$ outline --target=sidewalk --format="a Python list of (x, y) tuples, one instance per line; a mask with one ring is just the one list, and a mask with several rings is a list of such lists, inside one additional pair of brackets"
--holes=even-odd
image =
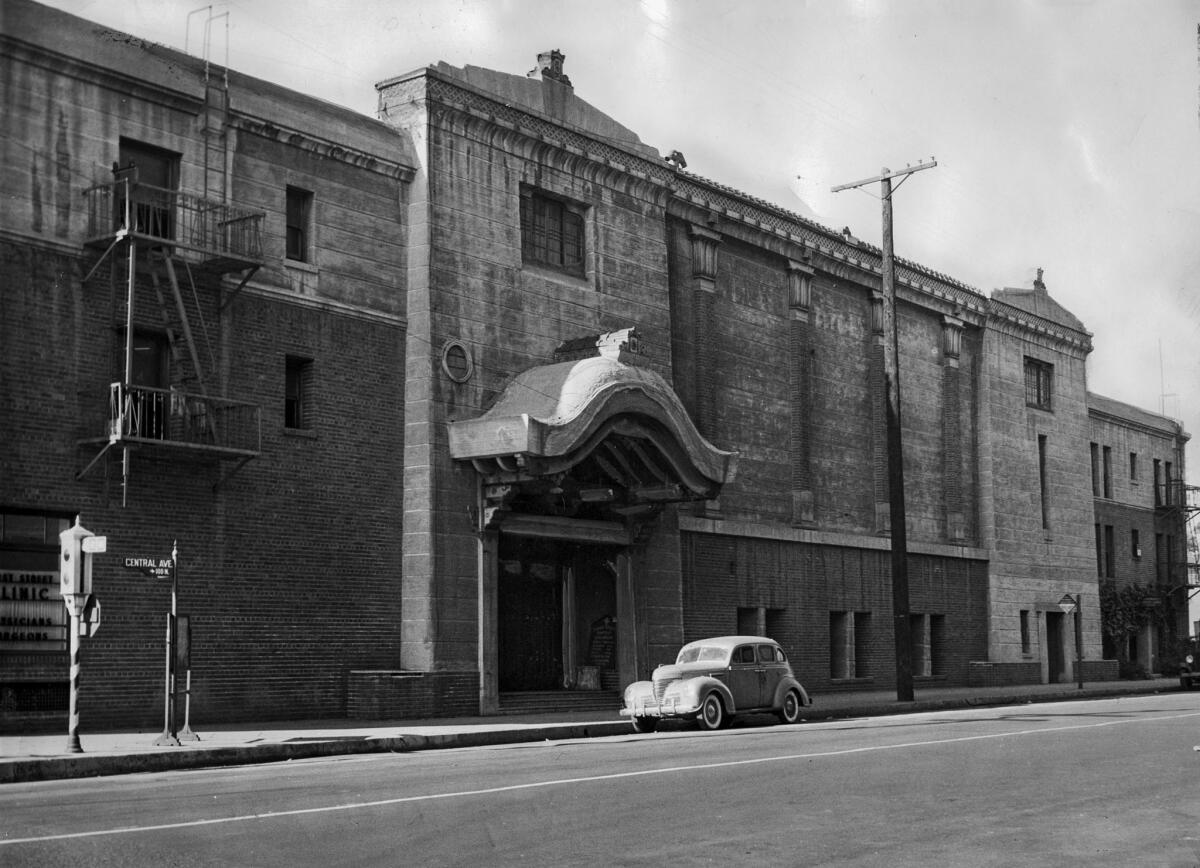
[[(67, 753), (67, 734), (0, 736), (0, 784), (7, 783), (271, 762), (325, 756), (465, 747), (630, 734), (632, 725), (614, 709), (611, 713), (602, 712), (391, 721), (324, 720), (202, 726), (195, 729), (200, 738), (177, 747), (155, 746), (160, 731), (80, 732), (83, 753)], [(1149, 694), (1179, 690), (1178, 679), (1160, 678), (1148, 680), (1087, 683), (1082, 690), (1073, 684), (1032, 685), (989, 688), (943, 688), (918, 684), (913, 703), (898, 703), (894, 690), (818, 694), (803, 715), (806, 722), (940, 710)]]

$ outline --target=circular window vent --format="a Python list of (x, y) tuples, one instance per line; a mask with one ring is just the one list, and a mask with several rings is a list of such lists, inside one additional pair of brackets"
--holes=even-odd
[(466, 383), (473, 374), (474, 366), (469, 348), (461, 341), (451, 339), (444, 344), (441, 355), (442, 367), (449, 378), (458, 383)]

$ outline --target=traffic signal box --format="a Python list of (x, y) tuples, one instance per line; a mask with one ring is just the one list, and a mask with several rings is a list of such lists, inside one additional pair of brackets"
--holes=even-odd
[(96, 535), (80, 525), (78, 515), (75, 525), (60, 533), (60, 589), (62, 597), (70, 613), (77, 618), (80, 614), (86, 597), (91, 593), (92, 579), (92, 555), (84, 550), (84, 540)]

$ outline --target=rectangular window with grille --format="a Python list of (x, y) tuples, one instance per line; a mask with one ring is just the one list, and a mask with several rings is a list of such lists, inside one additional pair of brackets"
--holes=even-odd
[(585, 276), (585, 209), (581, 206), (544, 195), (535, 191), (523, 189), (521, 195), (521, 228), (522, 258), (524, 263), (547, 267), (580, 277)]
[(1026, 405), (1038, 409), (1048, 411), (1052, 410), (1053, 365), (1026, 356), (1024, 363)]
[(311, 359), (287, 356), (285, 366), (285, 395), (284, 416), (286, 428), (303, 430), (312, 428), (312, 412), (313, 364)]

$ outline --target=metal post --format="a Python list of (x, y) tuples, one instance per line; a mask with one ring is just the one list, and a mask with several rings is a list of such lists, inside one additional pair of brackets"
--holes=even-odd
[(1082, 690), (1084, 685), (1083, 668), (1082, 618), (1082, 594), (1078, 593), (1075, 598), (1075, 640), (1077, 656), (1076, 666), (1078, 686), (1078, 689)]
[(169, 653), (170, 657), (170, 686), (171, 734), (178, 744), (177, 707), (177, 672), (175, 648), (178, 641), (178, 625), (177, 602), (178, 580), (177, 551), (176, 541), (173, 540), (171, 569), (172, 575), (171, 602), (171, 624)]
[[(127, 314), (126, 321), (124, 374), (122, 388), (123, 393), (118, 423), (121, 427), (122, 445), (122, 507), (126, 506), (130, 472), (131, 451), (127, 442), (124, 438), (133, 422), (132, 417), (135, 409), (131, 386), (133, 371), (134, 318), (136, 275), (136, 240), (129, 234), (127, 274)], [(131, 211), (131, 186), (126, 178), (126, 190), (127, 222)]]
[(184, 741), (199, 741), (200, 737), (190, 729), (190, 687), (191, 675), (190, 666), (186, 669), (184, 697), (184, 719), (183, 728), (179, 731), (178, 736), (181, 743)]
[(167, 622), (166, 694), (164, 709), (164, 732), (154, 743), (160, 746), (180, 746), (176, 721), (176, 689), (175, 646), (176, 632), (178, 575), (176, 542), (173, 540), (171, 571), (172, 575), (171, 606)]
[(67, 751), (71, 753), (83, 753), (79, 735), (78, 693), (81, 669), (80, 662), (80, 606), (75, 603), (81, 598), (74, 594), (69, 607), (69, 630), (70, 634), (69, 647), (70, 651), (69, 718)]

